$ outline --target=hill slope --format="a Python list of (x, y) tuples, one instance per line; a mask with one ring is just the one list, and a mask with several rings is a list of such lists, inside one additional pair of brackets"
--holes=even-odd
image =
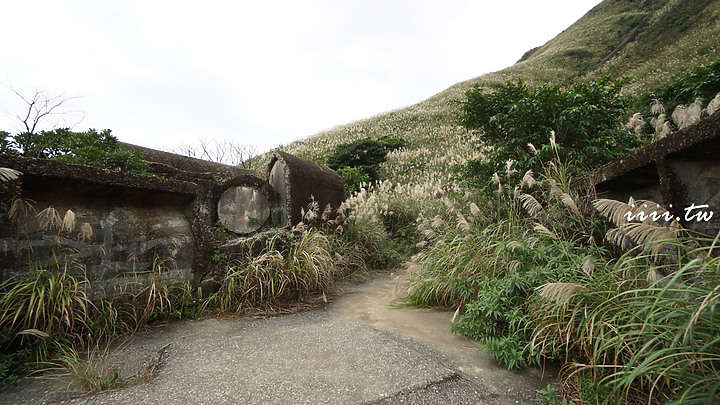
[[(472, 137), (457, 124), (457, 111), (449, 101), (462, 98), (465, 91), (477, 85), (490, 88), (507, 81), (522, 78), (527, 84), (552, 83), (565, 83), (595, 79), (607, 74), (637, 77), (627, 90), (633, 92), (654, 89), (667, 84), (680, 74), (698, 65), (710, 63), (720, 57), (720, 50), (716, 40), (720, 35), (720, 0), (647, 0), (641, 1), (607, 0), (598, 5), (556, 37), (540, 47), (528, 52), (521, 61), (508, 68), (457, 84), (438, 94), (415, 105), (335, 128), (289, 145), (284, 150), (321, 164), (335, 146), (360, 138), (392, 135), (404, 138), (409, 143), (405, 149), (391, 154), (387, 169), (391, 172), (393, 181), (402, 183), (430, 180), (439, 176), (452, 164), (464, 161), (477, 153), (467, 148)], [(426, 179), (418, 178), (418, 168), (430, 177)], [(408, 171), (414, 172), (409, 179)], [(615, 56), (604, 61), (610, 55)]]

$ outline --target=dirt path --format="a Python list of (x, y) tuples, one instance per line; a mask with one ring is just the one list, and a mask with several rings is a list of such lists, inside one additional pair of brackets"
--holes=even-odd
[(365, 282), (348, 285), (347, 292), (324, 309), (270, 318), (227, 320), (212, 319), (175, 323), (138, 335), (111, 356), (109, 364), (120, 367), (126, 375), (141, 369), (161, 351), (164, 355), (159, 372), (152, 382), (117, 391), (81, 397), (76, 384), (67, 377), (24, 380), (20, 385), (0, 391), (0, 404), (90, 403), (151, 403), (344, 404), (456, 404), (471, 403), (486, 404), (530, 402), (537, 388), (545, 387), (538, 370), (515, 374), (507, 372), (482, 353), (476, 342), (450, 334), (449, 325), (452, 313), (410, 308), (392, 309), (387, 306), (394, 302), (407, 277), (406, 269), (397, 274), (372, 276)]
[(373, 327), (406, 336), (430, 347), (448, 357), (460, 372), (489, 391), (493, 397), (504, 403), (516, 403), (520, 398), (526, 402), (532, 401), (535, 391), (546, 387), (555, 377), (557, 370), (548, 370), (544, 373), (538, 367), (513, 373), (508, 371), (489, 356), (482, 351), (482, 345), (476, 341), (451, 333), (450, 326), (454, 313), (439, 310), (402, 307), (395, 305), (403, 294), (411, 274), (417, 271), (417, 263), (407, 263), (408, 268), (401, 270), (388, 276), (376, 276), (367, 281), (350, 288), (345, 295), (339, 298), (328, 310), (337, 312), (339, 316), (355, 318)]

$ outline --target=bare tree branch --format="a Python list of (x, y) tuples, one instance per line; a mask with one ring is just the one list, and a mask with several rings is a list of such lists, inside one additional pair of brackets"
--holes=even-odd
[[(61, 107), (66, 106), (69, 101), (80, 98), (80, 96), (66, 97), (62, 94), (57, 96), (50, 96), (43, 90), (36, 88), (31, 97), (26, 96), (10, 85), (0, 82), (4, 86), (13, 93), (20, 98), (27, 107), (24, 116), (19, 115), (15, 115), (22, 125), (27, 133), (36, 134), (39, 126), (45, 121), (49, 121), (50, 116), (61, 116), (64, 123), (67, 124), (64, 118), (69, 114), (75, 113), (79, 113), (83, 116), (76, 122), (70, 126), (65, 125), (65, 127), (73, 127), (84, 120), (84, 112), (80, 111), (58, 111)], [(50, 130), (58, 127), (60, 119), (49, 125)]]
[(220, 141), (204, 139), (199, 141), (196, 145), (181, 144), (169, 150), (171, 152), (191, 157), (199, 158), (205, 160), (251, 169), (252, 159), (258, 154), (257, 147), (250, 145), (242, 145), (230, 140), (225, 139)]

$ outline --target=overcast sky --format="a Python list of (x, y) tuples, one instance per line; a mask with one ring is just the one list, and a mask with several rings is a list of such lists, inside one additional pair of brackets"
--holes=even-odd
[[(0, 82), (29, 97), (38, 89), (51, 96), (77, 97), (66, 103), (62, 122), (46, 122), (46, 126), (73, 126), (77, 130), (109, 128), (122, 141), (165, 150), (180, 144), (196, 144), (199, 140), (230, 139), (239, 144), (255, 145), (261, 152), (306, 137), (329, 128), (420, 102), (456, 83), (512, 65), (529, 49), (544, 44), (586, 13), (601, 0), (520, 0), (466, 1), (462, 0), (270, 1), (5, 1), (0, 8)], [(0, 85), (0, 129), (15, 133), (20, 129), (17, 116), (27, 112), (19, 97)]]

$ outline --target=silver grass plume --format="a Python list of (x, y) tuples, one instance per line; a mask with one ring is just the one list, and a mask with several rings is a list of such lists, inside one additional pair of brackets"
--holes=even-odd
[(666, 227), (652, 224), (638, 223), (630, 223), (623, 225), (620, 229), (637, 244), (641, 246), (646, 250), (650, 250), (653, 255), (659, 255), (664, 248), (670, 244), (677, 242), (677, 238), (671, 230)]
[(650, 284), (654, 284), (663, 279), (665, 277), (655, 268), (651, 268), (646, 277), (646, 279)]
[(625, 126), (626, 129), (631, 130), (637, 135), (639, 135), (640, 131), (644, 126), (645, 122), (641, 114), (639, 113), (635, 113), (629, 120), (627, 124)]
[(595, 268), (595, 263), (592, 256), (588, 255), (584, 259), (581, 267), (584, 273), (589, 276), (592, 276), (593, 273)]
[(328, 221), (332, 213), (332, 208), (330, 204), (327, 204), (321, 215), (321, 220), (324, 221)]
[(61, 230), (65, 230), (66, 231), (71, 232), (75, 229), (76, 223), (76, 217), (75, 213), (71, 210), (68, 209), (65, 214), (62, 221)]
[(616, 200), (608, 199), (598, 199), (593, 201), (593, 205), (598, 211), (602, 215), (609, 219), (612, 223), (618, 226), (628, 223), (628, 213), (634, 216), (634, 207), (630, 205)]
[(652, 103), (651, 104), (651, 112), (653, 115), (657, 115), (664, 114), (665, 110), (664, 106), (661, 101), (657, 99), (653, 99)]
[(517, 170), (512, 167), (515, 162), (515, 161), (511, 159), (506, 161), (506, 175), (508, 178), (513, 174), (517, 173)]
[(632, 241), (621, 229), (617, 228), (609, 229), (605, 236), (606, 240), (625, 251), (630, 249), (635, 245)]
[(452, 201), (447, 197), (443, 197), (443, 202), (450, 212), (454, 213), (458, 212), (458, 205)]
[(561, 306), (566, 306), (575, 294), (581, 291), (589, 291), (587, 287), (578, 284), (570, 283), (547, 283), (537, 288), (539, 295), (556, 303)]
[(582, 218), (583, 216), (578, 207), (575, 201), (575, 199), (568, 194), (566, 193), (562, 193), (561, 196), (561, 200), (563, 203), (565, 205), (573, 211), (578, 217)]
[(522, 249), (523, 247), (523, 246), (520, 242), (513, 240), (507, 244), (507, 248), (512, 251), (514, 251), (518, 249)]
[(43, 230), (54, 229), (62, 227), (62, 220), (59, 215), (56, 209), (50, 206), (38, 213), (38, 217), (40, 224), (40, 229)]
[(532, 216), (539, 214), (543, 209), (542, 205), (530, 194), (523, 194), (520, 196), (520, 200), (524, 209)]
[(538, 232), (546, 235), (551, 237), (552, 238), (557, 240), (559, 239), (555, 233), (551, 231), (543, 225), (541, 224), (535, 224), (534, 228), (533, 229)]
[(669, 134), (670, 130), (670, 123), (667, 119), (667, 117), (664, 113), (655, 118), (651, 118), (651, 124), (659, 138), (663, 138)]
[(81, 227), (78, 235), (78, 239), (84, 242), (85, 240), (89, 240), (92, 236), (93, 235), (93, 231), (92, 227), (88, 222), (84, 222)]
[(540, 242), (539, 238), (532, 236), (526, 239), (530, 248), (533, 248), (536, 243)]
[(520, 183), (520, 187), (521, 189), (526, 188), (531, 188), (535, 186), (536, 185), (536, 181), (533, 176), (533, 171), (531, 170), (527, 170), (523, 176)]
[(719, 108), (720, 110), (720, 93), (719, 93), (713, 98), (715, 99), (711, 100), (706, 109), (707, 114), (710, 115), (714, 114)]
[(537, 156), (538, 154), (538, 152), (534, 145), (532, 143), (528, 143), (527, 145), (529, 149), (532, 154), (532, 155)]
[(498, 194), (502, 194), (503, 191), (501, 181), (496, 171), (494, 174), (493, 172), (493, 182), (497, 184), (498, 186), (497, 192)]
[(470, 230), (470, 226), (466, 219), (464, 217), (459, 211), (457, 214), (457, 227), (465, 231), (469, 231)]
[(469, 207), (472, 214), (472, 215), (477, 217), (478, 216), (481, 214), (481, 211), (478, 206), (474, 203), (470, 203)]
[(16, 170), (10, 168), (0, 167), (0, 181), (9, 181), (14, 180), (18, 178), (22, 175), (22, 173)]

